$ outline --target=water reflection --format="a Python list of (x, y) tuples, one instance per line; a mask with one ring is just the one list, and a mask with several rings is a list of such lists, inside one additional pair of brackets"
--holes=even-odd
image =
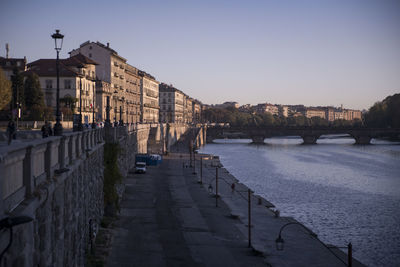
[(400, 188), (400, 146), (396, 143), (379, 140), (372, 140), (373, 145), (360, 146), (354, 145), (354, 140), (349, 137), (326, 136), (318, 140), (317, 145), (302, 145), (302, 139), (297, 137), (283, 138), (271, 138), (265, 140), (266, 145), (250, 145), (251, 140), (217, 140), (218, 144), (205, 145), (204, 152), (220, 155), (222, 163), (233, 175), (272, 202), (280, 209), (283, 216), (292, 216), (304, 223), (316, 232), (325, 242), (340, 246), (352, 241), (355, 251), (354, 256), (370, 266), (400, 266)]

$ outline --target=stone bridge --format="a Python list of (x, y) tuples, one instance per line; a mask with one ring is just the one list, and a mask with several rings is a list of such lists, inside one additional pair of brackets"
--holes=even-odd
[(355, 139), (355, 144), (370, 144), (371, 138), (390, 137), (398, 138), (400, 135), (400, 129), (384, 128), (354, 128), (314, 127), (263, 127), (265, 128), (257, 127), (240, 128), (230, 127), (220, 127), (208, 127), (207, 132), (207, 142), (211, 142), (215, 139), (223, 139), (227, 138), (234, 139), (251, 139), (253, 143), (260, 144), (264, 143), (264, 139), (276, 136), (300, 136), (303, 140), (304, 144), (315, 144), (321, 135), (342, 134), (347, 134)]

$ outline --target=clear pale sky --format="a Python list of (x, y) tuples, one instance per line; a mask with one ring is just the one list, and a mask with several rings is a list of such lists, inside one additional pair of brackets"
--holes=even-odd
[(375, 102), (395, 93), (400, 93), (400, 0), (314, 0), (216, 1), (123, 1), (119, 0), (109, 1), (5, 0), (0, 0), (0, 55), (5, 57), (5, 43), (10, 44), (10, 57), (27, 57), (28, 62), (41, 58), (55, 58), (54, 43), (50, 36), (58, 28), (65, 36), (61, 57), (68, 57), (68, 52), (88, 40), (107, 43), (131, 64), (152, 74), (161, 82), (171, 83), (189, 95), (208, 104), (236, 101), (242, 104), (254, 104), (267, 102), (277, 104), (333, 105), (366, 110)]

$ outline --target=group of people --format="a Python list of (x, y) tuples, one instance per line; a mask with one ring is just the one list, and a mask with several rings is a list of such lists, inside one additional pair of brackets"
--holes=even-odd
[(50, 136), (53, 135), (53, 131), (51, 125), (48, 121), (45, 121), (45, 123), (42, 127), (41, 129), (42, 133), (42, 137), (45, 138)]

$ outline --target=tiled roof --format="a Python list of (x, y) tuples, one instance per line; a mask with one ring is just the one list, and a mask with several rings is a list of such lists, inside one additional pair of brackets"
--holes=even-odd
[[(93, 65), (99, 65), (94, 61), (81, 54), (79, 54), (66, 59), (60, 59), (60, 77), (75, 77), (80, 75), (73, 67), (83, 67), (88, 64)], [(56, 76), (56, 59), (40, 59), (30, 63), (27, 65), (29, 69), (25, 73), (33, 72), (40, 76), (45, 76), (49, 77), (52, 76)]]
[[(32, 72), (37, 74), (38, 76), (42, 76), (49, 77), (56, 76), (56, 59), (40, 59), (30, 63), (27, 65), (29, 69), (25, 72), (27, 74)], [(79, 75), (79, 73), (75, 71), (70, 67), (63, 64), (62, 60), (60, 60), (60, 72), (59, 70), (60, 77), (75, 77)]]

